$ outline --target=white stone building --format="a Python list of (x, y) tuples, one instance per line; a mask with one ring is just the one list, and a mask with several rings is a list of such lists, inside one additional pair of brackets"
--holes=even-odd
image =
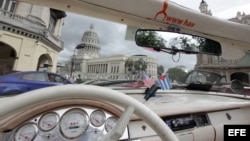
[(45, 67), (49, 71), (56, 72), (58, 53), (63, 50), (63, 42), (59, 39), (61, 39), (61, 31), (66, 13), (62, 11), (57, 10), (46, 7), (37, 6), (32, 4), (22, 2), (15, 0), (0, 0), (0, 75), (4, 75), (14, 71), (39, 70)]
[(153, 58), (143, 55), (125, 56), (127, 55), (114, 55), (106, 57), (100, 56), (100, 52), (101, 48), (99, 42), (99, 38), (97, 33), (94, 29), (93, 23), (89, 30), (85, 31), (81, 40), (81, 43), (76, 46), (74, 50), (74, 54), (71, 58), (71, 60), (68, 60), (65, 64), (65, 68), (61, 69), (60, 73), (67, 74), (75, 78), (79, 76), (84, 79), (112, 79), (110, 80), (119, 79), (134, 79), (139, 74), (138, 69), (136, 72), (135, 70), (131, 71), (125, 71), (129, 68), (125, 68), (125, 61), (128, 59), (135, 61), (141, 58), (147, 63), (147, 68), (145, 71), (145, 73), (155, 79), (157, 78), (157, 60)]
[[(228, 82), (229, 82), (234, 79), (237, 79), (242, 81), (246, 83), (250, 83), (250, 52), (248, 51), (246, 52), (242, 50), (235, 49), (230, 45), (226, 45), (228, 46), (222, 46), (222, 55), (217, 57), (215, 56), (201, 54), (197, 55), (197, 60), (196, 69), (205, 70), (220, 73), (220, 74), (225, 76), (227, 81)], [(228, 20), (234, 22), (235, 22), (243, 24), (246, 24), (250, 25), (250, 15), (246, 15), (245, 13), (238, 12), (235, 18), (232, 18)], [(200, 12), (204, 13), (205, 14), (212, 15), (211, 11), (209, 10), (208, 9), (208, 4), (203, 0), (202, 0), (200, 4)]]
[(208, 4), (203, 0), (202, 0), (199, 7), (201, 13), (207, 14), (208, 15), (212, 15), (212, 13), (210, 9), (208, 9)]

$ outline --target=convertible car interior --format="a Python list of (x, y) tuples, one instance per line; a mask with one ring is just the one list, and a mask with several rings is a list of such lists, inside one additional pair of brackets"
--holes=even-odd
[[(250, 95), (237, 94), (244, 88), (239, 81), (231, 84), (230, 88), (238, 93), (230, 93), (214, 91), (209, 91), (217, 80), (197, 75), (195, 79), (191, 78), (186, 82), (192, 84), (184, 87), (186, 88), (162, 90), (160, 86), (156, 87), (122, 88), (107, 87), (107, 82), (103, 82), (98, 86), (90, 84), (69, 84), (61, 86), (54, 86), (31, 91), (17, 95), (0, 97), (0, 141), (118, 141), (116, 140), (126, 141), (224, 141), (225, 125), (250, 125)], [(135, 41), (138, 46), (145, 48), (151, 48), (157, 53), (166, 53), (166, 55), (191, 54), (205, 53), (217, 56), (221, 55), (221, 47), (227, 45), (241, 48), (249, 51), (250, 45), (249, 37), (250, 33), (250, 27), (226, 21), (199, 13), (167, 0), (104, 0), (100, 1), (96, 0), (21, 0), (18, 2), (25, 2), (67, 11), (121, 23), (141, 28), (134, 33), (135, 37)], [(167, 31), (174, 32), (177, 28), (180, 33), (190, 34), (195, 41), (190, 45), (195, 45), (202, 42), (198, 47), (190, 47), (187, 43), (179, 45), (177, 39), (167, 46), (161, 43), (165, 40), (159, 37), (153, 42), (144, 42), (147, 36), (163, 31)], [(168, 4), (168, 17), (179, 17), (190, 22), (189, 24), (183, 24), (167, 22), (157, 19), (156, 8), (161, 9), (163, 4)], [(190, 38), (183, 34), (182, 37)]]

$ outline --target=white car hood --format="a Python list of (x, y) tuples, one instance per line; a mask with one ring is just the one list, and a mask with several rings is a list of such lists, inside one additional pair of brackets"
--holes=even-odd
[[(202, 112), (215, 111), (229, 109), (233, 109), (248, 106), (250, 106), (250, 101), (249, 97), (237, 95), (229, 94), (218, 93), (190, 91), (184, 90), (180, 91), (171, 90), (167, 91), (163, 94), (162, 92), (158, 93), (153, 97), (152, 97), (147, 101), (144, 100), (144, 95), (142, 94), (136, 94), (130, 95), (135, 98), (149, 107), (159, 115), (162, 116), (166, 116), (179, 114), (192, 113)], [(231, 96), (235, 96), (236, 97), (231, 97)]]

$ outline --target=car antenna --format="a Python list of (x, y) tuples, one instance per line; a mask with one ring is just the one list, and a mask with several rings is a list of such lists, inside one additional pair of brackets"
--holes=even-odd
[(145, 91), (145, 96), (144, 97), (145, 101), (148, 101), (151, 97), (155, 96), (155, 92), (158, 91), (156, 90), (160, 88), (155, 84), (153, 85), (149, 88), (148, 87)]

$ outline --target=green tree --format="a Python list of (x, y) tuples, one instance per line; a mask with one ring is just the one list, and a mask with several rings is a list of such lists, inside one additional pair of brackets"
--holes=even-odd
[(127, 70), (130, 72), (132, 71), (134, 65), (134, 61), (131, 59), (127, 59), (125, 62), (125, 74)]
[(134, 68), (136, 72), (138, 72), (140, 79), (142, 75), (142, 72), (146, 70), (147, 68), (147, 62), (145, 61), (141, 58), (139, 59), (138, 60), (134, 62)]
[(140, 46), (148, 47), (157, 48), (165, 48), (165, 45), (167, 41), (162, 38), (159, 34), (156, 33), (158, 32), (152, 31), (138, 31), (136, 37), (136, 43)]
[(158, 75), (162, 75), (162, 74), (164, 71), (164, 67), (162, 65), (158, 65), (160, 66), (157, 66), (157, 73)]
[(169, 77), (172, 81), (176, 80), (178, 82), (184, 82), (184, 80), (186, 77), (187, 73), (182, 69), (184, 67), (180, 66), (178, 67), (177, 65), (177, 67), (169, 68), (167, 72), (167, 73)]
[(139, 59), (138, 60), (134, 62), (134, 69), (138, 71), (145, 71), (147, 68), (147, 62), (145, 61), (141, 58)]
[(170, 38), (170, 42), (169, 44), (171, 49), (191, 51), (198, 50), (196, 46), (191, 41), (193, 40), (190, 38), (188, 38), (193, 36), (185, 35), (186, 36), (182, 35), (171, 39)]
[(199, 44), (199, 51), (204, 54), (213, 54), (218, 56), (221, 55), (222, 51), (221, 50), (221, 46), (219, 42), (205, 38), (196, 36), (193, 36), (193, 39), (197, 39), (196, 40)]

